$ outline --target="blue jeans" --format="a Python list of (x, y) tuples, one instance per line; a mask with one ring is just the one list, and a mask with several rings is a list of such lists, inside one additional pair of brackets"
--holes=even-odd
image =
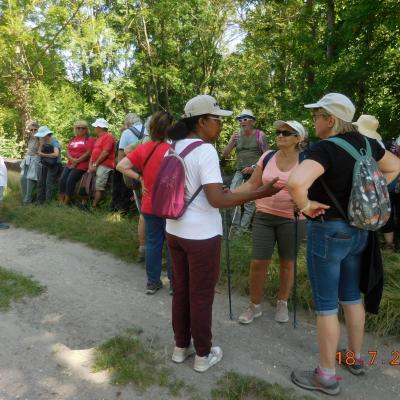
[(362, 254), (367, 244), (368, 232), (351, 226), (347, 222), (340, 220), (333, 221), (308, 221), (307, 261), (309, 278), (311, 283), (315, 307), (317, 315), (335, 315), (338, 310), (338, 300), (343, 304), (357, 304), (362, 303), (360, 291), (360, 278), (362, 262)]
[[(145, 222), (145, 248), (146, 268), (148, 283), (153, 284), (158, 284), (160, 281), (162, 266), (162, 255), (163, 245), (166, 239), (165, 227), (166, 223), (165, 219), (159, 217), (151, 214), (143, 214)], [(169, 252), (167, 246), (167, 271), (168, 277), (171, 281), (171, 273)]]

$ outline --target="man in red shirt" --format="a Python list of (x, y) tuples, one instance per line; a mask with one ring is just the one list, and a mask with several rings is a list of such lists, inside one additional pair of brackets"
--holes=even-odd
[(95, 129), (94, 132), (97, 137), (91, 156), (89, 163), (89, 171), (95, 173), (96, 173), (96, 191), (92, 206), (96, 208), (102, 197), (106, 187), (111, 172), (114, 168), (115, 154), (115, 138), (107, 131), (108, 127), (108, 122), (102, 118), (97, 118), (92, 125)]

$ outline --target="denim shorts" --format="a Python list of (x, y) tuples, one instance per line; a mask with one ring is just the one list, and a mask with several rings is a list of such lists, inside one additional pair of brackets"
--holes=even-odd
[(360, 278), (363, 252), (367, 244), (368, 232), (351, 226), (346, 221), (338, 220), (321, 222), (317, 221), (308, 221), (307, 228), (307, 260), (309, 277), (311, 284), (316, 312), (319, 315), (335, 315), (338, 310), (338, 301), (343, 304), (362, 304), (360, 289)]

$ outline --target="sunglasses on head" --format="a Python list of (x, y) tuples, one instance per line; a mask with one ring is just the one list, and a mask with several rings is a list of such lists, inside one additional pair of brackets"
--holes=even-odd
[(245, 117), (243, 118), (238, 118), (239, 123), (240, 122), (244, 122), (251, 121), (254, 119)]
[(80, 130), (84, 130), (88, 128), (84, 126), (83, 126), (76, 126), (75, 129)]
[(276, 133), (276, 137), (277, 136), (281, 135), (285, 137), (293, 136), (297, 136), (299, 135), (295, 132), (286, 130), (276, 130), (275, 135)]
[(29, 129), (29, 132), (36, 132), (39, 130), (35, 128), (31, 128), (33, 129)]

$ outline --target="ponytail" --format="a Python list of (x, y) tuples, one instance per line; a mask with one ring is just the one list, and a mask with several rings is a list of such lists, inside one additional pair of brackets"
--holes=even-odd
[(199, 119), (209, 115), (207, 114), (204, 115), (200, 115), (182, 119), (177, 122), (170, 127), (167, 132), (168, 137), (174, 141), (184, 139), (192, 132), (195, 132)]

